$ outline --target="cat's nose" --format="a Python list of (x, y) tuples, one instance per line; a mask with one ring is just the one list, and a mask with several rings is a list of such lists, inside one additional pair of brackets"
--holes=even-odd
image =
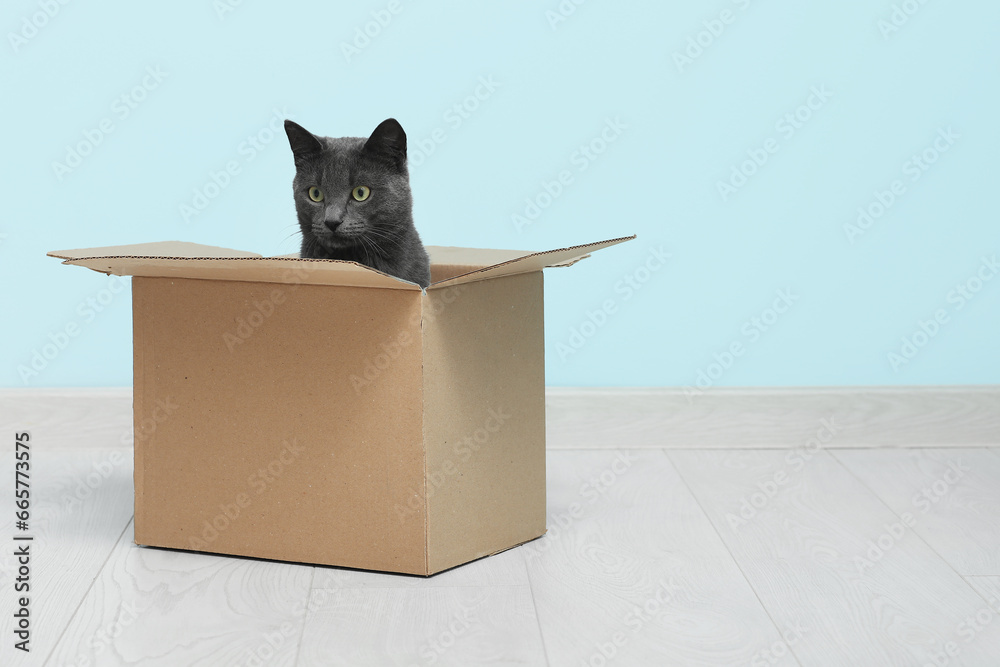
[(342, 220), (336, 219), (337, 220), (325, 219), (325, 225), (331, 232), (335, 232), (340, 225), (342, 224)]

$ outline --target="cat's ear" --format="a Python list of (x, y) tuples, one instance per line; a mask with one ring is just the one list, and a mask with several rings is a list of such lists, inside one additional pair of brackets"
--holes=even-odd
[(317, 137), (312, 134), (296, 123), (290, 120), (284, 120), (284, 128), (287, 136), (296, 162), (319, 154), (322, 150), (322, 145)]
[(400, 124), (395, 119), (391, 118), (379, 124), (366, 142), (364, 147), (365, 151), (391, 159), (399, 168), (406, 164), (406, 136)]

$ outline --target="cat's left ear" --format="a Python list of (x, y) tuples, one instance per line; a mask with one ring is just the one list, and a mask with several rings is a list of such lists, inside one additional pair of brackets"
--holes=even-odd
[(364, 147), (365, 151), (391, 159), (399, 167), (404, 166), (406, 161), (406, 136), (400, 124), (395, 119), (391, 118), (379, 124), (366, 142)]

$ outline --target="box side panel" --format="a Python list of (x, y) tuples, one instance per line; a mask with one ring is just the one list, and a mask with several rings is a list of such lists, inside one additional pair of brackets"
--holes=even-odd
[(423, 496), (423, 465), (421, 395), (420, 292), (341, 287), (161, 278), (138, 279), (137, 331), (141, 331), (141, 355), (137, 350), (137, 419), (140, 405), (150, 425), (136, 441), (137, 481), (136, 539), (142, 544), (275, 559), (422, 574), (426, 572)]
[(427, 451), (428, 555), (431, 572), (437, 572), (538, 537), (545, 531), (545, 437), (543, 302), (543, 275), (539, 271), (430, 291), (425, 298), (424, 347), (424, 434)]

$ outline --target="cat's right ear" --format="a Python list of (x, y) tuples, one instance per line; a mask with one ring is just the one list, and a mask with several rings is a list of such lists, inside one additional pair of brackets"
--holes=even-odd
[(284, 120), (284, 128), (289, 141), (294, 158), (297, 164), (301, 161), (318, 155), (322, 150), (322, 145), (317, 137), (296, 123), (290, 120)]

